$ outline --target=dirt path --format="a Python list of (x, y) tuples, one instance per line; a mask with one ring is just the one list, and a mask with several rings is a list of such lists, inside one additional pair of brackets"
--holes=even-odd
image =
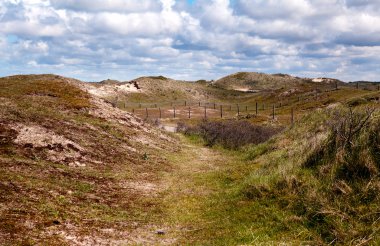
[(180, 152), (170, 154), (168, 157), (169, 162), (173, 165), (173, 171), (169, 173), (165, 173), (162, 182), (162, 187), (165, 187), (163, 205), (165, 212), (165, 216), (161, 222), (165, 235), (158, 239), (157, 244), (165, 244), (165, 242), (171, 242), (168, 244), (181, 244), (196, 243), (196, 239), (193, 237), (193, 233), (202, 230), (213, 222), (204, 219), (203, 215), (205, 211), (211, 209), (205, 203), (211, 197), (220, 192), (220, 181), (217, 177), (224, 169), (227, 164), (234, 161), (233, 157), (229, 157), (220, 151), (204, 147), (200, 144), (192, 142), (181, 135), (177, 135), (181, 138), (182, 148)]

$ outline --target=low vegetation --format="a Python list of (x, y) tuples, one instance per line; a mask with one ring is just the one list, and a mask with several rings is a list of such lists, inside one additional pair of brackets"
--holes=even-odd
[[(298, 147), (291, 143), (291, 156), (281, 155), (288, 160), (282, 162), (280, 158), (271, 164), (265, 165), (260, 179), (271, 180), (265, 184), (251, 180), (250, 184), (246, 186), (243, 192), (247, 198), (262, 201), (270, 199), (282, 209), (286, 210), (293, 214), (297, 220), (313, 234), (315, 239), (321, 240), (321, 243), (356, 244), (379, 240), (379, 192), (380, 185), (379, 170), (380, 164), (379, 139), (380, 135), (379, 122), (373, 115), (373, 110), (368, 110), (364, 112), (342, 109), (329, 112), (326, 123), (308, 131), (316, 134), (313, 138), (309, 138), (308, 144), (312, 146), (311, 151), (304, 149), (305, 145)], [(269, 158), (281, 150), (276, 150), (262, 155)], [(303, 140), (298, 136), (293, 136), (297, 142)], [(293, 129), (286, 134), (295, 134), (297, 130)], [(276, 149), (274, 145), (266, 148)], [(303, 155), (303, 158), (299, 158), (295, 155)], [(254, 159), (261, 159), (260, 155)]]
[(3, 78), (1, 80), (0, 97), (11, 99), (18, 103), (34, 103), (44, 107), (48, 107), (53, 104), (57, 107), (62, 107), (66, 109), (76, 109), (76, 110), (90, 107), (89, 96), (86, 92), (67, 83), (62, 83), (62, 77), (51, 75), (47, 75), (44, 78), (37, 75), (32, 75), (30, 76), (14, 76)]
[(161, 76), (149, 76), (148, 78), (154, 79), (157, 80), (165, 80), (169, 79), (165, 77), (160, 75)]
[(238, 149), (249, 144), (258, 144), (264, 142), (280, 131), (280, 128), (276, 128), (265, 126), (254, 125), (249, 122), (245, 120), (212, 121), (205, 120), (194, 126), (189, 126), (182, 122), (178, 122), (177, 130), (187, 135), (196, 135), (202, 137), (205, 142), (207, 146), (211, 147), (215, 145), (220, 145), (225, 148), (237, 150)]

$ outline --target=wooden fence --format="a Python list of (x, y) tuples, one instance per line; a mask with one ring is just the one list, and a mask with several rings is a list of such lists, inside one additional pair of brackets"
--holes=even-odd
[[(329, 93), (333, 91), (339, 90), (337, 82), (332, 88), (323, 90), (315, 90), (301, 95), (290, 98), (283, 98), (271, 102), (257, 101), (253, 103), (245, 104), (241, 104), (237, 103), (233, 104), (229, 104), (216, 102), (192, 101), (187, 100), (179, 101), (154, 102), (144, 103), (137, 103), (122, 101), (117, 98), (113, 105), (127, 110), (143, 118), (159, 119), (168, 118), (177, 119), (212, 118), (222, 118), (245, 117), (262, 117), (273, 120), (278, 119), (291, 123), (293, 123), (296, 117), (296, 110), (295, 105), (300, 106), (306, 102), (310, 102), (320, 100), (329, 97)], [(360, 87), (359, 83), (355, 84), (356, 89), (367, 89)], [(377, 85), (375, 90), (380, 90), (380, 85)], [(280, 115), (276, 112), (280, 110)]]

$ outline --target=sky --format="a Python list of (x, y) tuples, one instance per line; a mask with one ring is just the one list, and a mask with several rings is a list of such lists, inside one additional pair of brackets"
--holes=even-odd
[(346, 81), (363, 80), (380, 81), (380, 0), (0, 0), (0, 76), (19, 74), (53, 73), (88, 81), (99, 81), (105, 79), (129, 80), (142, 76), (161, 75), (182, 80), (215, 79), (240, 71), (271, 73), (285, 73), (301, 77), (331, 77)]

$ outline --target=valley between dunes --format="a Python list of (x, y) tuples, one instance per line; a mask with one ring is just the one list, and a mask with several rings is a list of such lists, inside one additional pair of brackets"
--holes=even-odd
[[(238, 73), (215, 81), (178, 81), (163, 77), (145, 77), (126, 82), (108, 80), (97, 83), (88, 83), (55, 75), (20, 75), (0, 78), (0, 245), (379, 245), (380, 239), (380, 121), (378, 84), (369, 82), (347, 83), (331, 79), (304, 79), (281, 74)], [(178, 124), (179, 133), (164, 131), (164, 126), (174, 129)], [(203, 119), (203, 111), (208, 109), (208, 120)]]

